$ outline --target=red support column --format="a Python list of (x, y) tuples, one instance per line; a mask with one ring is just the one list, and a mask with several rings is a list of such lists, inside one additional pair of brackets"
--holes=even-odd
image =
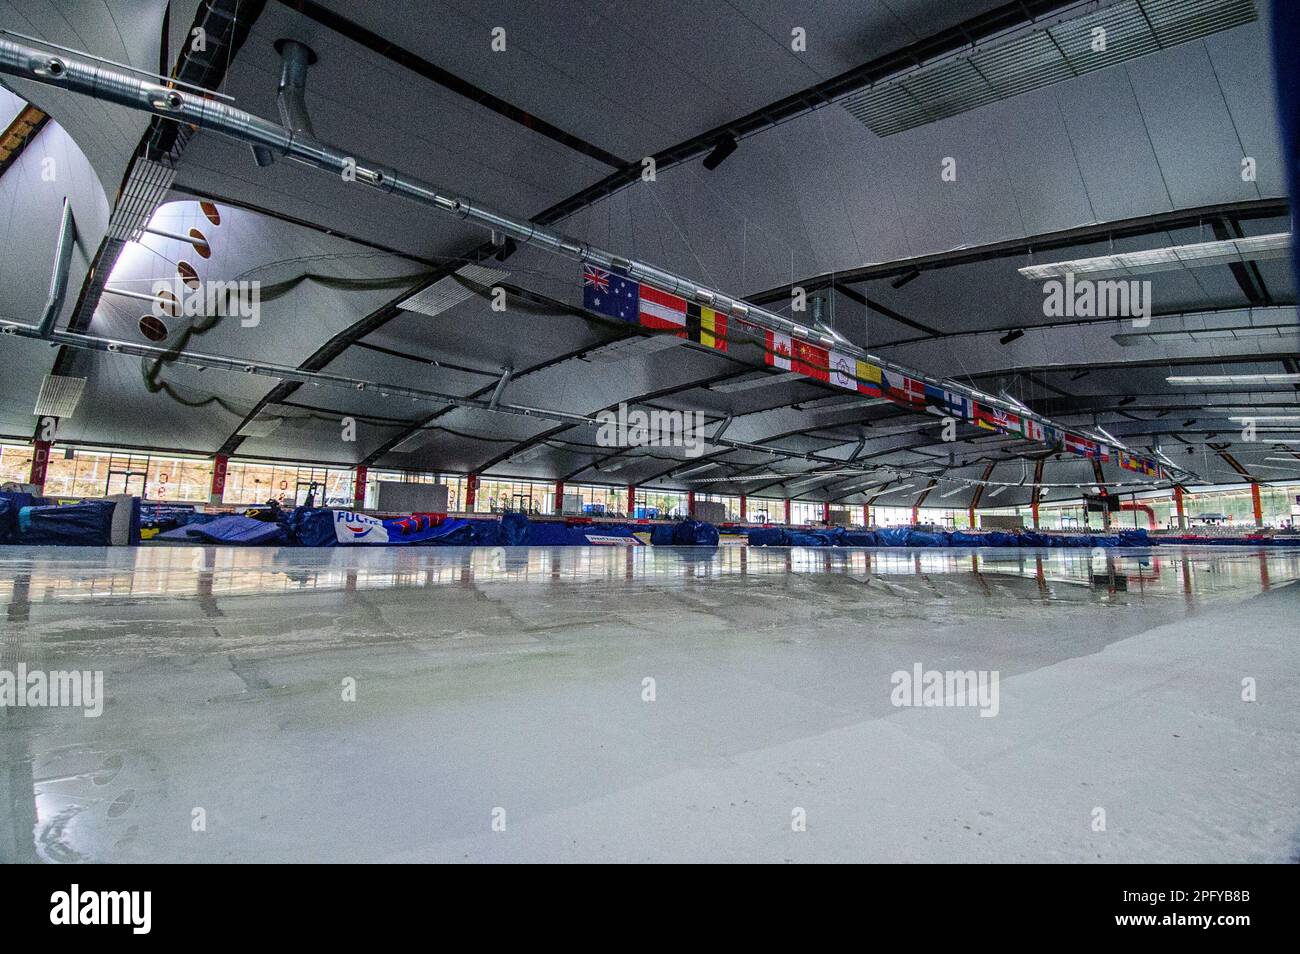
[(827, 500), (823, 505), (823, 523), (829, 525), (830, 521), (830, 504)]
[(1184, 492), (1181, 486), (1175, 486), (1174, 491), (1174, 498), (1176, 510), (1177, 524), (1180, 530), (1186, 530), (1186, 521), (1184, 509)]
[(229, 457), (219, 454), (214, 457), (209, 499), (209, 504), (217, 505), (222, 504), (228, 471)]
[(464, 507), (465, 512), (474, 512), (479, 479), (478, 474), (469, 474), (466, 480), (466, 487)]
[(563, 481), (557, 480), (554, 486), (554, 493), (553, 512), (556, 516), (563, 514), (565, 485)]
[(1253, 510), (1256, 528), (1263, 527), (1262, 502), (1258, 483), (1251, 482), (1251, 491)]
[(741, 495), (739, 498), (739, 517), (741, 522), (745, 522), (747, 519), (747, 499), (745, 495)]
[(356, 469), (355, 473), (354, 492), (354, 510), (360, 510), (364, 508), (367, 483), (368, 477), (368, 468), (364, 465), (359, 465)]
[(695, 492), (692, 490), (688, 492), (687, 498), (688, 515), (693, 518), (695, 514)]
[(912, 509), (911, 522), (913, 526), (917, 525), (919, 522), (919, 506), (914, 505)]
[(870, 506), (864, 503), (863, 508), (863, 522), (864, 527), (869, 527), (871, 523)]
[(34, 452), (29, 475), (29, 482), (35, 486), (35, 491), (37, 495), (43, 494), (52, 444), (52, 441), (36, 440), (34, 444)]
[(636, 506), (635, 500), (636, 496), (636, 486), (630, 483), (627, 487), (627, 513), (629, 517), (634, 517)]
[(789, 526), (791, 522), (791, 514), (792, 510), (790, 497), (784, 500), (784, 523)]

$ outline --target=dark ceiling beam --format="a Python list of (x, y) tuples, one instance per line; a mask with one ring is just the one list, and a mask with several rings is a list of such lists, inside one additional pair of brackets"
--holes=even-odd
[(425, 265), (431, 269), (445, 263), (397, 250), (385, 245), (307, 220), (242, 200), (238, 200), (213, 192), (200, 190), (181, 184), (173, 184), (171, 192), (198, 200), (209, 200), (216, 204), (241, 209), (292, 225), (311, 230), (318, 233), (345, 240), (354, 244), (389, 254), (395, 257)]
[(874, 301), (859, 291), (840, 281), (831, 282), (832, 290), (861, 305), (868, 310), (868, 319), (873, 311), (893, 321), (922, 332), (929, 337), (935, 337), (942, 336), (945, 332), (909, 318), (881, 303)]
[[(948, 340), (996, 334), (1000, 335), (1010, 330), (1031, 330), (1072, 328), (1114, 323), (1118, 320), (1112, 316), (1088, 318), (1065, 318), (1057, 320), (1003, 323), (993, 327), (965, 330), (942, 331), (911, 338), (901, 339), (880, 345), (874, 350), (883, 355), (891, 349), (930, 341), (938, 336)], [(1153, 311), (1150, 317), (1154, 320), (1187, 316), (1209, 316), (1243, 311), (1255, 306), (1248, 302), (1241, 304), (1223, 305), (1190, 310), (1186, 308), (1162, 311)], [(1269, 302), (1273, 306), (1295, 306), (1295, 300), (1274, 301)]]
[[(720, 140), (733, 139), (738, 141), (826, 105), (846, 94), (888, 78), (924, 62), (958, 51), (1009, 30), (1028, 25), (1072, 5), (1076, 0), (1020, 0), (1004, 4), (889, 53), (697, 135), (653, 155), (658, 173), (712, 152)], [(599, 182), (552, 206), (542, 214), (554, 221), (568, 216), (636, 181), (643, 170), (639, 156), (635, 163), (606, 177)]]
[(343, 37), (373, 52), (437, 85), (503, 117), (527, 129), (612, 168), (623, 170), (633, 163), (554, 125), (442, 68), (407, 49), (313, 0), (278, 0), (282, 4)]
[[(732, 377), (734, 372), (728, 371), (726, 373), (712, 374), (685, 384), (656, 389), (645, 393), (623, 397), (618, 403), (625, 403), (630, 406), (647, 405), (657, 399), (690, 389), (707, 386), (712, 383)], [(580, 425), (561, 424), (558, 428), (549, 428), (543, 433), (523, 440), (514, 445), (507, 451), (494, 456), (473, 469), (471, 473), (482, 473), (502, 462), (554, 437), (559, 433), (579, 427)]]
[[(1229, 268), (1244, 296), (1253, 305), (1263, 306), (1273, 303), (1256, 261), (1229, 263)], [(1232, 239), (1243, 238), (1244, 234), (1237, 219), (1229, 214), (1213, 219), (1211, 225), (1216, 240), (1221, 241)]]
[(811, 276), (749, 296), (745, 300), (762, 305), (790, 298), (792, 288), (798, 286), (810, 291), (828, 287), (833, 280), (838, 284), (854, 284), (899, 276), (912, 271), (924, 272), (978, 262), (1016, 257), (1124, 238), (1145, 236), (1178, 229), (1195, 228), (1226, 215), (1238, 220), (1283, 217), (1290, 216), (1290, 204), (1284, 198), (1240, 201), (1173, 211), (1090, 225), (965, 249), (870, 265), (829, 274)]

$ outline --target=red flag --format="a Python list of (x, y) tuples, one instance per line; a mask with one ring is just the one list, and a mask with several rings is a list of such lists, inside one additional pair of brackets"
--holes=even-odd
[(793, 342), (793, 353), (792, 370), (824, 382), (829, 382), (830, 376), (830, 359), (828, 350), (795, 338)]
[(641, 283), (639, 308), (640, 324), (645, 327), (677, 331), (679, 337), (687, 337), (687, 303), (685, 299), (659, 290)]

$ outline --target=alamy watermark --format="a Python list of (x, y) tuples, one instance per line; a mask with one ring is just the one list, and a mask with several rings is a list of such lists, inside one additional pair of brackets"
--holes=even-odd
[(152, 309), (155, 317), (196, 317), (211, 316), (238, 317), (242, 327), (256, 327), (260, 322), (260, 304), (261, 282), (248, 280), (230, 281), (213, 280), (195, 283), (177, 279), (158, 279), (152, 283), (152, 294), (155, 300)]
[(102, 671), (56, 670), (51, 671), (29, 670), (25, 663), (19, 663), (15, 670), (0, 669), (0, 708), (34, 708), (57, 707), (82, 708), (85, 717), (94, 718), (102, 715), (104, 699)]
[(1097, 280), (1085, 278), (1076, 279), (1073, 273), (1067, 272), (1063, 280), (1051, 279), (1043, 284), (1044, 295), (1043, 312), (1046, 317), (1095, 317), (1132, 318), (1135, 327), (1145, 327), (1150, 324), (1152, 311), (1151, 296), (1151, 284), (1150, 280), (1120, 279)]
[(952, 670), (948, 671), (926, 670), (918, 661), (911, 671), (897, 670), (891, 675), (891, 703), (897, 707), (979, 707), (981, 717), (995, 717), (999, 711), (999, 670)]
[(659, 409), (643, 410), (639, 408), (629, 408), (626, 403), (620, 403), (616, 409), (601, 410), (596, 416), (598, 423), (597, 444), (602, 447), (683, 447), (688, 457), (698, 457), (704, 452), (706, 441), (704, 430), (706, 422), (704, 412)]

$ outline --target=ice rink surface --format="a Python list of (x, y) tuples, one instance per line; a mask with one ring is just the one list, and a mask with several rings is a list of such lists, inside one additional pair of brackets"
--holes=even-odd
[[(105, 703), (96, 719), (73, 707), (0, 709), (0, 862), (283, 861), (1287, 861), (1300, 849), (1300, 552), (1223, 547), (1098, 551), (717, 548), (61, 549), (0, 547), (0, 669), (103, 671)], [(981, 670), (999, 675), (997, 716), (973, 706), (896, 707), (893, 673)]]

